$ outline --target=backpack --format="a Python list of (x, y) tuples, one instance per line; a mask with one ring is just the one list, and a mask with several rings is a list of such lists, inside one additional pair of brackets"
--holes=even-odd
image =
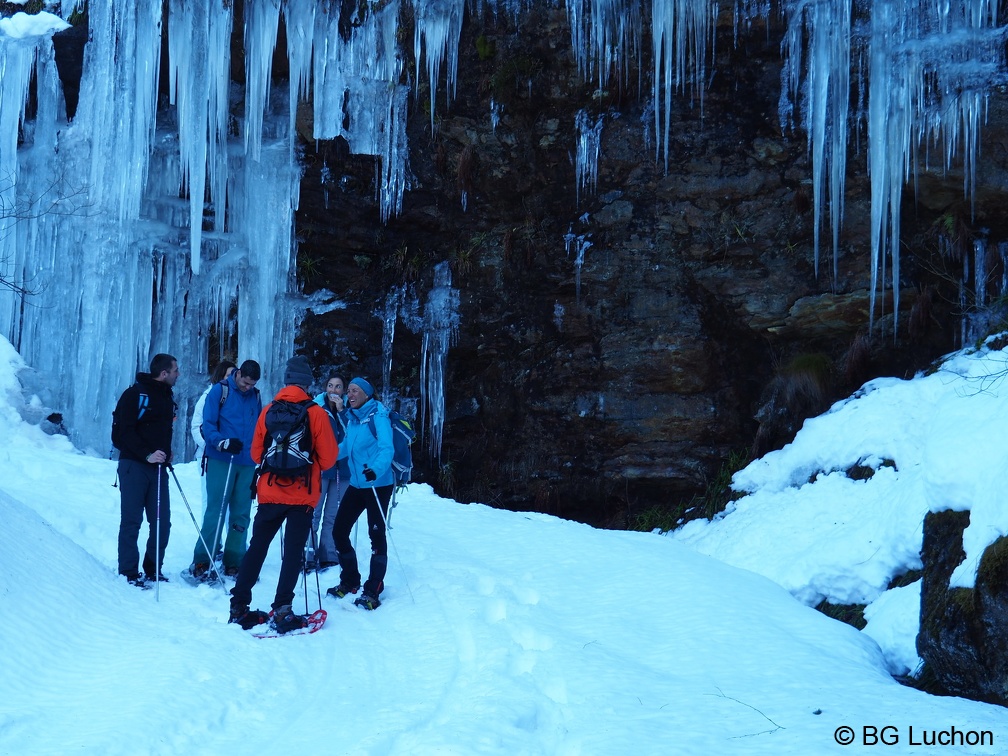
[[(118, 407), (113, 411), (112, 416), (111, 441), (113, 446), (117, 449), (121, 450), (124, 443), (122, 436), (122, 426), (120, 422), (121, 419), (118, 414)], [(140, 392), (138, 396), (137, 422), (141, 419), (145, 413), (149, 405), (149, 398), (146, 393)]]
[(264, 452), (257, 473), (270, 475), (268, 482), (272, 484), (277, 478), (292, 481), (301, 480), (310, 491), (313, 450), (308, 411), (315, 403), (310, 399), (299, 402), (275, 400), (266, 411), (265, 422), (266, 433), (263, 442)]
[[(392, 463), (392, 470), (396, 487), (404, 486), (410, 482), (413, 464), (412, 459), (411, 445), (416, 437), (416, 433), (411, 423), (395, 411), (389, 410), (388, 416), (391, 423), (394, 451)], [(368, 424), (373, 435), (377, 440), (377, 432), (374, 422), (374, 414), (369, 419)]]

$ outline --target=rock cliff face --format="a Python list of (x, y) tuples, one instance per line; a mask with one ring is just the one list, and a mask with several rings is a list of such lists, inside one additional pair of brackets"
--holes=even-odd
[(918, 652), (944, 691), (1008, 706), (1008, 566), (1008, 538), (1002, 537), (989, 546), (981, 559), (974, 588), (949, 588), (949, 578), (964, 556), (962, 534), (969, 522), (969, 513), (945, 511), (925, 517), (922, 557), (925, 566), (921, 594), (921, 628), (917, 641)]
[[(461, 37), (457, 96), (447, 105), (441, 80), (432, 129), (427, 78), (422, 73), (409, 124), (411, 182), (401, 214), (383, 225), (374, 198), (374, 160), (349, 154), (339, 141), (305, 145), (302, 197), (297, 223), (300, 273), (307, 290), (330, 288), (347, 307), (307, 318), (300, 337), (318, 367), (381, 376), (382, 303), (390, 288), (405, 283), (422, 293), (431, 285), (433, 265), (448, 260), (461, 296), (461, 328), (447, 359), (445, 439), (439, 461), (428, 459), (418, 474), (445, 495), (616, 526), (649, 505), (687, 498), (701, 489), (730, 452), (752, 447), (761, 393), (779, 368), (801, 353), (822, 352), (835, 366), (820, 404), (880, 373), (902, 374), (954, 345), (956, 329), (941, 298), (929, 292), (912, 341), (906, 324), (919, 292), (934, 275), (904, 258), (899, 339), (892, 339), (891, 301), (881, 303), (875, 331), (868, 334), (869, 194), (863, 159), (852, 149), (836, 279), (825, 248), (817, 278), (814, 269), (810, 171), (804, 134), (781, 134), (777, 113), (781, 64), (778, 29), (752, 29), (734, 42), (730, 18), (719, 29), (716, 60), (703, 101), (687, 92), (674, 99), (668, 171), (656, 151), (648, 70), (616, 78), (604, 91), (582, 81), (574, 64), (564, 9), (537, 3), (518, 30), (505, 18), (467, 16)], [(921, 173), (930, 200), (907, 200), (903, 239), (924, 249), (935, 217), (962, 207), (961, 179)], [(603, 120), (596, 187), (579, 187), (576, 177), (576, 113)], [(400, 325), (394, 337), (392, 384), (402, 396), (418, 395), (419, 337)], [(789, 440), (772, 432), (760, 451)], [(860, 361), (846, 359), (852, 343), (859, 344)], [(578, 244), (589, 245), (577, 270)]]

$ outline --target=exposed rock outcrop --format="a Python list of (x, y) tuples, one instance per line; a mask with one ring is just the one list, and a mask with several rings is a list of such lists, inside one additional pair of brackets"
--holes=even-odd
[(1001, 537), (986, 549), (981, 559), (974, 588), (949, 588), (949, 580), (954, 570), (965, 556), (962, 544), (962, 534), (969, 522), (969, 513), (945, 511), (925, 517), (922, 559), (924, 566), (921, 593), (921, 627), (917, 642), (918, 653), (928, 666), (930, 674), (948, 693), (1008, 705), (1008, 537)]

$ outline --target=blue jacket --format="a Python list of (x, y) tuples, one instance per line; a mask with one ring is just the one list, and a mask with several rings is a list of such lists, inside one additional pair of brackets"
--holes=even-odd
[[(233, 374), (226, 379), (229, 388), (226, 402), (221, 406), (222, 387), (220, 383), (213, 385), (205, 401), (201, 429), (206, 442), (205, 454), (209, 458), (245, 466), (254, 466), (250, 451), (257, 421), (262, 409), (260, 394), (256, 387), (244, 394), (239, 390)], [(219, 451), (217, 447), (220, 442), (230, 438), (238, 438), (243, 444), (243, 450), (236, 455)]]
[[(326, 393), (322, 392), (315, 397), (314, 401), (324, 409), (329, 417), (333, 432), (338, 444), (342, 446), (346, 435), (344, 424), (334, 413), (332, 408), (328, 402)], [(327, 480), (336, 479), (338, 474), (340, 480), (349, 480), (350, 473), (348, 459), (339, 459), (336, 464), (322, 472), (322, 479)]]
[[(392, 470), (392, 463), (394, 451), (391, 425), (388, 409), (374, 399), (370, 399), (358, 410), (348, 408), (339, 419), (345, 422), (346, 437), (344, 442), (339, 444), (339, 460), (347, 459), (350, 473), (350, 485), (356, 488), (367, 488), (393, 485), (395, 481)], [(364, 468), (366, 464), (377, 475), (374, 481), (366, 481), (364, 477)], [(371, 425), (372, 416), (376, 433), (372, 432)]]

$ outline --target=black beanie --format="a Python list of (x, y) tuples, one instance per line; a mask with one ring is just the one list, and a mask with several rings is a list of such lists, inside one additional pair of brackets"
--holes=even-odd
[(312, 371), (307, 358), (301, 355), (297, 355), (288, 360), (284, 376), (284, 381), (285, 385), (295, 385), (307, 388), (311, 386), (314, 379)]

